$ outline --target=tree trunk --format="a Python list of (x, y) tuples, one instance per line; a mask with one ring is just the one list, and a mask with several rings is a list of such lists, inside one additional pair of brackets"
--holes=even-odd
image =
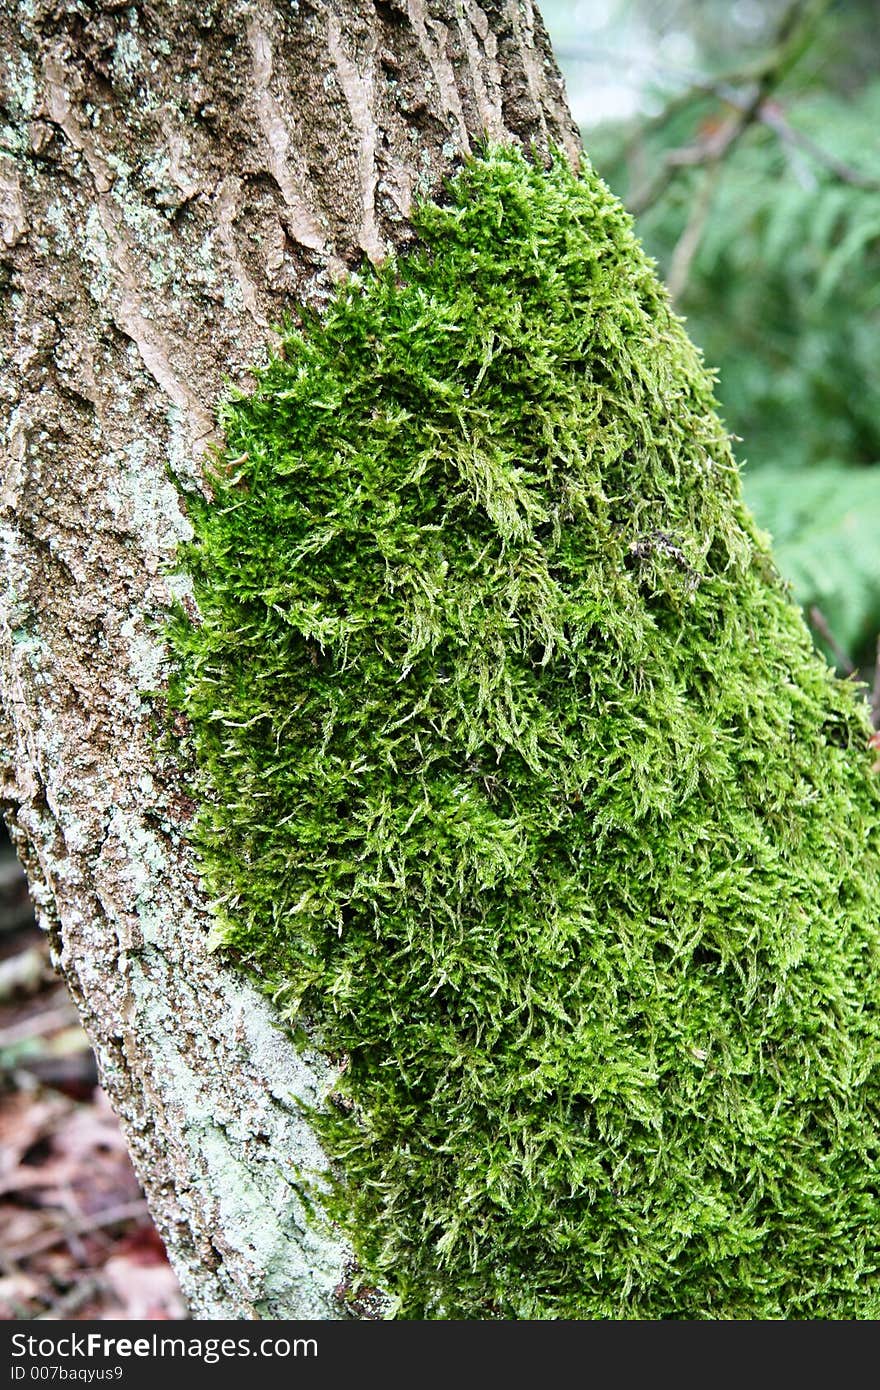
[(265, 354), (273, 323), (302, 301), (318, 306), (345, 270), (406, 242), (413, 195), (436, 192), (456, 157), (483, 137), (564, 147), (575, 160), (578, 143), (542, 23), (530, 0), (303, 0), (283, 0), (16, 3), (1, 0), (0, 182), (3, 398), (6, 426), (2, 504), (4, 580), (0, 625), (5, 810), (37, 905), (89, 1034), (156, 1220), (196, 1317), (341, 1317), (347, 1255), (341, 1241), (308, 1227), (296, 1185), (296, 1169), (321, 1167), (323, 1158), (295, 1103), (321, 1093), (328, 1069), (320, 1057), (303, 1057), (275, 1027), (265, 998), (205, 950), (210, 915), (186, 837), (192, 809), (175, 756), (158, 751), (154, 693), (163, 687), (163, 647), (156, 629), (178, 584), (167, 574), (188, 527), (166, 469), (195, 478), (214, 435), (214, 404), (226, 381), (246, 386), (248, 367)]

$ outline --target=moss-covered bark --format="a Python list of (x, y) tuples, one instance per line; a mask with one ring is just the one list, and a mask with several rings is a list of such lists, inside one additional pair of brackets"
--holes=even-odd
[(344, 271), (409, 242), (411, 197), (437, 191), (456, 157), (484, 137), (563, 144), (577, 158), (578, 141), (544, 28), (531, 0), (298, 0), (153, 0), (147, 5), (106, 0), (0, 0), (0, 804), (26, 865), (32, 894), (99, 1060), (102, 1082), (119, 1116), (157, 1225), (197, 1318), (339, 1317), (349, 1253), (338, 1232), (319, 1238), (304, 1220), (294, 1171), (321, 1163), (315, 1135), (290, 1100), (321, 1090), (326, 1064), (294, 1052), (251, 983), (205, 949), (212, 916), (195, 867), (175, 748), (157, 758), (150, 690), (162, 689), (167, 655), (161, 635), (175, 547), (189, 532), (167, 465), (198, 484), (223, 382), (245, 383), (273, 325), (292, 303), (320, 304)]
[(328, 1207), (354, 1243), (366, 1281), (390, 1290), (403, 1317), (871, 1317), (879, 1312), (880, 1225), (876, 1198), (880, 808), (862, 700), (819, 659), (741, 500), (738, 475), (705, 371), (615, 200), (587, 168), (577, 178), (561, 158), (548, 171), (500, 148), (467, 164), (444, 202), (418, 211), (419, 251), (348, 283), (320, 321), (285, 335), (283, 350), (223, 415), (229, 449), (211, 501), (190, 506), (197, 539), (187, 551), (201, 619), (178, 618), (171, 634), (200, 774), (198, 843), (219, 916), (218, 938), (274, 997), (280, 1010), (344, 1061), (335, 1094), (314, 1120), (337, 1171)]

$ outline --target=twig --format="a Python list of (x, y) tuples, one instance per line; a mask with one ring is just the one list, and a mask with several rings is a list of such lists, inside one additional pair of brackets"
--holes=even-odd
[(101, 1229), (147, 1215), (148, 1207), (144, 1197), (114, 1206), (75, 1221), (66, 1221), (54, 1230), (45, 1232), (18, 1247), (6, 1251), (6, 1258), (10, 1263), (19, 1264), (35, 1255), (78, 1236), (89, 1234)]
[(673, 251), (666, 282), (672, 300), (677, 301), (685, 287), (692, 262), (698, 249), (711, 209), (713, 199), (720, 177), (721, 165), (716, 163), (705, 170), (703, 182), (698, 195), (693, 204), (687, 224)]
[[(805, 153), (840, 182), (868, 191), (880, 191), (880, 178), (865, 172), (848, 163), (822, 147), (811, 136), (791, 125), (778, 102), (772, 98), (763, 102), (756, 113), (756, 119), (774, 133), (784, 143)], [(671, 101), (661, 113), (640, 125), (625, 147), (624, 158), (630, 160), (633, 156), (634, 142), (643, 140), (646, 134), (664, 124), (682, 109), (705, 96), (713, 96), (725, 104), (741, 112), (747, 109), (749, 99), (728, 82), (707, 80), (696, 83)]]
[(825, 642), (834, 655), (841, 669), (849, 676), (855, 673), (855, 667), (834, 636), (824, 615), (819, 607), (815, 605), (809, 609), (809, 620), (811, 625)]
[(867, 191), (880, 191), (880, 179), (860, 171), (821, 147), (808, 135), (791, 126), (777, 102), (769, 101), (764, 103), (759, 113), (760, 121), (774, 132), (784, 143), (800, 149), (831, 173), (839, 181)]
[(0, 1031), (0, 1050), (37, 1038), (73, 1025), (78, 1022), (78, 1016), (73, 1005), (69, 1001), (58, 1007), (46, 1009)]
[[(700, 242), (720, 175), (720, 161), (713, 157), (698, 197), (694, 204), (687, 224), (673, 252), (667, 282), (671, 297), (676, 301), (684, 289), (689, 271)], [(763, 103), (755, 114), (757, 119), (774, 131), (784, 142), (802, 149), (834, 174), (839, 180), (866, 190), (880, 191), (880, 181), (853, 168), (820, 147), (808, 136), (794, 129), (785, 118), (777, 102), (768, 101)], [(749, 108), (742, 98), (728, 94), (723, 98), (746, 113)], [(729, 148), (729, 140), (724, 147)]]
[(666, 155), (658, 172), (647, 186), (633, 194), (627, 201), (628, 209), (637, 217), (652, 207), (666, 191), (682, 168), (719, 164), (723, 158), (735, 145), (754, 120), (758, 109), (764, 98), (764, 92), (759, 88), (745, 106), (732, 118), (726, 122), (708, 138), (670, 151)]
[(773, 51), (752, 70), (753, 89), (749, 95), (727, 103), (734, 107), (735, 114), (709, 137), (670, 151), (665, 156), (657, 173), (648, 185), (627, 200), (630, 210), (637, 215), (643, 213), (663, 195), (681, 168), (718, 164), (739, 141), (748, 128), (758, 120), (770, 94), (798, 60), (812, 35), (812, 27), (827, 7), (828, 0), (793, 0), (786, 10), (778, 29)]
[(101, 1281), (92, 1276), (78, 1280), (75, 1286), (55, 1300), (51, 1309), (47, 1311), (36, 1315), (36, 1320), (62, 1320), (67, 1318), (101, 1293), (102, 1289)]

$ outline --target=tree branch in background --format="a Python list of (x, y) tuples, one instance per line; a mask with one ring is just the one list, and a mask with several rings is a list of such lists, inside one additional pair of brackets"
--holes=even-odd
[[(791, 125), (777, 99), (769, 98), (760, 105), (755, 115), (755, 119), (772, 131), (784, 144), (802, 151), (839, 181), (869, 191), (880, 191), (880, 179), (853, 166), (819, 145), (811, 136)], [(707, 96), (715, 96), (723, 103), (741, 112), (748, 108), (748, 99), (726, 81), (714, 81), (707, 79), (695, 83), (686, 91), (677, 96), (659, 113), (641, 126), (625, 147), (624, 158), (629, 162), (634, 156), (634, 143), (643, 140), (646, 133), (661, 128), (688, 106)], [(629, 199), (629, 207), (633, 208), (634, 199)]]
[(667, 153), (657, 173), (646, 186), (634, 193), (627, 201), (630, 211), (638, 217), (655, 204), (666, 191), (682, 168), (718, 165), (739, 140), (756, 118), (766, 93), (762, 85), (734, 116), (701, 140), (672, 150)]
[[(673, 251), (666, 277), (666, 283), (673, 301), (677, 301), (683, 292), (711, 210), (714, 196), (720, 181), (723, 165), (721, 157), (716, 157), (706, 164), (704, 180), (693, 202), (687, 223)], [(880, 180), (853, 167), (822, 148), (810, 137), (790, 125), (777, 101), (765, 100), (751, 119), (756, 119), (771, 130), (787, 146), (802, 151), (825, 169), (837, 180), (867, 191), (880, 191)], [(733, 105), (743, 102), (740, 109), (745, 112), (747, 108), (742, 98), (725, 96), (724, 100)], [(725, 146), (725, 152), (732, 145), (730, 139)]]
[(880, 192), (880, 178), (867, 174), (836, 157), (833, 153), (822, 148), (807, 134), (791, 126), (778, 103), (774, 101), (765, 101), (758, 114), (761, 122), (775, 133), (783, 143), (803, 151), (839, 181), (869, 191)]
[[(628, 206), (635, 215), (640, 215), (655, 203), (668, 188), (682, 168), (719, 164), (734, 147), (752, 124), (762, 119), (762, 110), (772, 92), (796, 64), (812, 40), (817, 23), (828, 6), (828, 0), (793, 0), (783, 15), (772, 51), (754, 67), (739, 75), (734, 83), (723, 79), (720, 84), (698, 84), (694, 94), (704, 94), (714, 86), (733, 87), (744, 80), (754, 83), (749, 95), (732, 100), (732, 92), (724, 97), (735, 113), (717, 129), (701, 140), (668, 152), (654, 178), (628, 200)], [(677, 111), (682, 109), (682, 98), (677, 98), (674, 104)]]
[(702, 184), (693, 202), (687, 223), (673, 251), (666, 279), (668, 289), (673, 302), (677, 301), (686, 285), (691, 265), (698, 249), (711, 211), (713, 199), (720, 179), (722, 165), (717, 160), (705, 170)]

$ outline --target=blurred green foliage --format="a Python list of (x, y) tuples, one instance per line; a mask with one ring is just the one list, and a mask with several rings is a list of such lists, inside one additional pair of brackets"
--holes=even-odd
[[(822, 640), (823, 634), (810, 610), (818, 606), (825, 625), (846, 657), (876, 636), (880, 606), (880, 481), (877, 470), (838, 463), (818, 463), (807, 469), (795, 470), (771, 464), (747, 472), (748, 498), (754, 512), (773, 537), (775, 561), (807, 608), (816, 635)], [(840, 653), (830, 652), (840, 663)]]
[[(789, 69), (770, 82), (757, 114), (716, 160), (707, 153), (724, 138), (758, 88), (753, 76), (774, 50), (774, 27), (796, 7), (768, 3), (757, 17), (746, 5), (630, 2), (604, 5), (605, 29), (586, 28), (586, 7), (543, 6), (582, 120), (590, 72), (631, 44), (633, 54), (655, 53), (658, 61), (618, 63), (621, 82), (636, 86), (634, 117), (584, 127), (585, 145), (605, 180), (634, 208), (649, 202), (637, 218), (640, 235), (671, 287), (692, 336), (718, 374), (718, 393), (728, 427), (742, 439), (746, 492), (761, 525), (774, 535), (777, 560), (807, 611), (818, 605), (821, 618), (848, 659), (867, 667), (880, 629), (880, 422), (880, 79), (880, 35), (875, 2), (800, 6), (801, 31)], [(664, 187), (661, 172), (684, 151), (701, 153), (700, 162), (676, 167)], [(664, 64), (662, 54), (669, 51), (691, 55), (688, 65)], [(750, 20), (737, 33), (736, 12)]]

